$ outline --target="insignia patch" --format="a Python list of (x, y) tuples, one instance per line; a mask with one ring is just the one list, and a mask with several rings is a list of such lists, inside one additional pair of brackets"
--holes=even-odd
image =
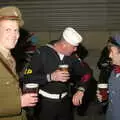
[(24, 73), (25, 75), (32, 74), (32, 69), (28, 68), (30, 69), (25, 69)]

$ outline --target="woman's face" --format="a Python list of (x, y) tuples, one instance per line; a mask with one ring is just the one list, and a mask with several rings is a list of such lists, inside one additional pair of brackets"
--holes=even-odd
[(119, 47), (111, 46), (109, 50), (110, 50), (109, 55), (109, 56), (112, 60), (112, 63), (116, 65), (120, 65), (120, 49), (117, 48)]
[(0, 23), (0, 44), (5, 48), (9, 50), (15, 47), (16, 44), (18, 40), (19, 36), (19, 26), (17, 21), (13, 20), (1, 20)]

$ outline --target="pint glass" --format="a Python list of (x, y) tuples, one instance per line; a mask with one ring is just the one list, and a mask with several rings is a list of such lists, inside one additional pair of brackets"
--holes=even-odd
[(24, 84), (23, 89), (23, 93), (38, 93), (38, 90), (39, 84), (35, 83), (26, 83), (28, 84)]
[(60, 67), (58, 69), (62, 71), (68, 71), (68, 67), (70, 67), (66, 64), (62, 64), (58, 66)]
[(103, 102), (107, 100), (108, 98), (108, 84), (104, 83), (99, 83), (97, 86), (101, 96), (102, 96), (102, 100)]

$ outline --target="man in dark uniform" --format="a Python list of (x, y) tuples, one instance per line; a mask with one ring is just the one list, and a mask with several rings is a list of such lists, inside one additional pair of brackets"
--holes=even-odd
[[(30, 64), (31, 68), (29, 66), (26, 70), (25, 73), (26, 73), (25, 77), (25, 81), (28, 82), (36, 82), (40, 84), (40, 88), (39, 93), (41, 95), (40, 102), (40, 108), (41, 106), (40, 113), (40, 120), (72, 120), (72, 102), (74, 105), (78, 105), (82, 103), (82, 99), (85, 91), (87, 87), (87, 83), (83, 81), (81, 84), (80, 79), (76, 86), (77, 90), (75, 94), (73, 96), (71, 101), (71, 99), (68, 94), (69, 83), (72, 76), (76, 76), (81, 78), (81, 76), (89, 72), (88, 70), (83, 67), (80, 67), (80, 62), (81, 62), (77, 57), (73, 55), (74, 56), (70, 55), (77, 50), (77, 47), (82, 40), (81, 36), (77, 31), (70, 27), (68, 27), (63, 31), (62, 36), (59, 41), (52, 42), (52, 44), (48, 44), (39, 48), (34, 54)], [(68, 71), (65, 72), (60, 70), (59, 70), (58, 66), (61, 64), (66, 64), (69, 66)]]

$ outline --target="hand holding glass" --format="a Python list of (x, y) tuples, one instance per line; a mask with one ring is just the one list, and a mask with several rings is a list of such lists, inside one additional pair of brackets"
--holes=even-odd
[(99, 92), (99, 93), (102, 97), (102, 102), (106, 101), (108, 98), (108, 84), (101, 83), (97, 85)]
[(68, 67), (70, 67), (66, 64), (63, 64), (59, 65), (59, 70), (63, 71), (68, 72)]
[(38, 89), (39, 85), (36, 83), (26, 83), (28, 84), (24, 84), (23, 89), (23, 93), (38, 93)]

